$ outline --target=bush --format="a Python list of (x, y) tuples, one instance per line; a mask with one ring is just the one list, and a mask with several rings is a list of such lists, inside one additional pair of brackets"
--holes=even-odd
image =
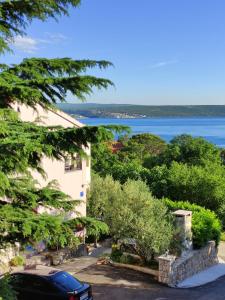
[(215, 213), (209, 210), (197, 205), (186, 202), (179, 201), (177, 202), (167, 199), (163, 199), (163, 201), (170, 211), (174, 211), (180, 209), (188, 210), (192, 211), (192, 226), (193, 240), (193, 244), (194, 248), (199, 248), (206, 245), (207, 241), (214, 240), (217, 246), (219, 244), (221, 235), (222, 227), (220, 221), (217, 217)]
[(115, 244), (112, 245), (111, 259), (115, 262), (120, 262), (121, 256), (122, 258), (123, 253), (119, 248), (119, 246)]
[(9, 283), (9, 275), (6, 275), (2, 278), (0, 278), (0, 300), (16, 300), (16, 294), (11, 287)]
[[(130, 238), (135, 239), (137, 244), (137, 251), (140, 256), (147, 261), (153, 256), (164, 253), (170, 244), (173, 233), (173, 226), (170, 215), (166, 207), (161, 201), (154, 198), (150, 192), (148, 186), (142, 181), (129, 180), (123, 184), (113, 180), (109, 175), (105, 178), (99, 178), (99, 176), (94, 176), (92, 181), (91, 190), (89, 194), (88, 205), (89, 208), (94, 208), (95, 214), (90, 216), (99, 218), (107, 224), (109, 228), (110, 234), (115, 240), (119, 239)], [(88, 210), (90, 213), (91, 209)]]
[(221, 241), (225, 241), (225, 232), (222, 232), (221, 237)]
[(120, 258), (120, 263), (127, 264), (138, 265), (142, 265), (143, 263), (143, 261), (141, 257), (137, 255), (128, 253), (123, 253), (123, 254)]
[(25, 263), (25, 258), (22, 256), (17, 256), (13, 258), (10, 260), (10, 265), (15, 267), (18, 266), (23, 266)]

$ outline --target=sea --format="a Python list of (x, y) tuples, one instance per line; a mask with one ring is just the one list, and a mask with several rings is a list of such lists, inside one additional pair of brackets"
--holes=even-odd
[(203, 137), (209, 141), (220, 147), (225, 148), (225, 118), (217, 117), (219, 118), (195, 117), (190, 118), (153, 118), (131, 119), (102, 118), (89, 118), (81, 119), (80, 121), (85, 124), (93, 126), (96, 125), (106, 125), (110, 124), (125, 125), (131, 127), (131, 134), (152, 133), (159, 136), (163, 139), (168, 142), (173, 138), (178, 135), (183, 134), (189, 134), (193, 136)]

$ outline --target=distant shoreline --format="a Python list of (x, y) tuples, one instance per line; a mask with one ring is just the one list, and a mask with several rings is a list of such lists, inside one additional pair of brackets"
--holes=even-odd
[(224, 116), (205, 116), (194, 115), (192, 116), (163, 116), (140, 118), (125, 118), (101, 117), (77, 117), (75, 118), (79, 120), (92, 119), (104, 119), (121, 120), (129, 120), (133, 119), (135, 120), (152, 119), (186, 119), (195, 118), (208, 119), (213, 118), (211, 119), (219, 118), (217, 119), (224, 118), (225, 118), (225, 114)]
[(158, 118), (188, 118), (192, 117), (201, 118), (205, 117), (208, 118), (225, 118), (225, 105), (194, 105), (184, 105), (176, 106), (178, 105), (156, 106), (133, 105), (97, 104), (90, 103), (80, 104), (61, 103), (57, 106), (65, 112), (75, 117), (80, 119), (87, 118), (95, 118), (128, 119), (135, 119)]

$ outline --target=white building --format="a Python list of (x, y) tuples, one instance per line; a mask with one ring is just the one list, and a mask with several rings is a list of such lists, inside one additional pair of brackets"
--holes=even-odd
[[(50, 181), (56, 180), (61, 191), (69, 195), (72, 199), (81, 200), (80, 205), (76, 209), (80, 214), (82, 216), (86, 216), (86, 196), (87, 188), (90, 183), (90, 158), (81, 159), (81, 158), (77, 156), (76, 160), (71, 161), (71, 160), (64, 161), (54, 160), (48, 158), (44, 158), (42, 162), (42, 166), (46, 173), (46, 178), (43, 178), (42, 175), (37, 172), (36, 171), (32, 172), (33, 177), (38, 181), (41, 187), (46, 186)], [(34, 109), (20, 104), (13, 104), (13, 109), (17, 111), (22, 121), (33, 122), (39, 125), (46, 126), (57, 126), (59, 125), (63, 127), (83, 127), (84, 125), (70, 116), (59, 110), (50, 110), (52, 109), (44, 110), (39, 104), (34, 111)], [(85, 150), (88, 156), (90, 156), (90, 148), (86, 148)]]

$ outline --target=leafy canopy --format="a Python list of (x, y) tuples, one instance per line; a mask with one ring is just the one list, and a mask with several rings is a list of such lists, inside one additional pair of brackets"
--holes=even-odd
[(104, 61), (78, 60), (73, 60), (69, 58), (46, 59), (44, 58), (33, 58), (29, 59), (24, 59), (19, 65), (3, 65), (0, 74), (0, 83), (1, 87), (0, 94), (0, 107), (9, 107), (11, 103), (16, 101), (35, 108), (37, 104), (39, 104), (47, 108), (58, 102), (64, 102), (68, 91), (79, 99), (84, 100), (86, 95), (91, 94), (93, 87), (100, 89), (102, 88), (106, 88), (110, 85), (113, 85), (111, 81), (107, 79), (99, 78), (92, 76), (86, 74), (87, 69), (90, 68), (98, 67), (102, 69), (112, 65), (110, 62)]
[(121, 184), (117, 181), (115, 181), (109, 176), (102, 178), (95, 174), (92, 179), (90, 193), (88, 199), (88, 212), (91, 216), (103, 220), (109, 227), (110, 233), (115, 239), (126, 238), (132, 238), (136, 239), (138, 247), (138, 253), (146, 260), (151, 259), (152, 255), (162, 253), (168, 248), (172, 237), (173, 227), (171, 223), (170, 217), (164, 204), (153, 197), (145, 183), (141, 181), (128, 180), (125, 184)]
[[(41, 188), (32, 178), (30, 170), (35, 170), (45, 176), (41, 163), (43, 156), (56, 160), (63, 159), (68, 154), (72, 156), (76, 153), (84, 156), (84, 149), (90, 143), (111, 137), (111, 131), (104, 128), (91, 127), (75, 128), (47, 127), (27, 122), (22, 122), (11, 108), (11, 104), (16, 102), (36, 109), (38, 104), (46, 109), (55, 109), (54, 104), (58, 102), (64, 102), (69, 91), (79, 99), (84, 100), (85, 96), (92, 93), (93, 88), (106, 88), (112, 84), (111, 80), (88, 75), (88, 70), (94, 68), (104, 69), (112, 64), (106, 61), (82, 60), (76, 60), (68, 58), (57, 58), (53, 59), (39, 58), (23, 59), (20, 64), (14, 65), (0, 64), (0, 195), (0, 244), (7, 242), (33, 242), (45, 239), (50, 247), (72, 246), (79, 241), (74, 235), (75, 228), (65, 221), (66, 210), (75, 210), (77, 202), (58, 189), (56, 183), (50, 183)], [(44, 1), (34, 0), (8, 0), (0, 2), (0, 55), (9, 50), (15, 36), (25, 34), (28, 25), (35, 19), (44, 21), (50, 17), (56, 19), (63, 14), (68, 15), (69, 7), (77, 7), (81, 0), (48, 0)], [(56, 208), (58, 212), (57, 217), (44, 214), (39, 215), (34, 212), (39, 205)]]

